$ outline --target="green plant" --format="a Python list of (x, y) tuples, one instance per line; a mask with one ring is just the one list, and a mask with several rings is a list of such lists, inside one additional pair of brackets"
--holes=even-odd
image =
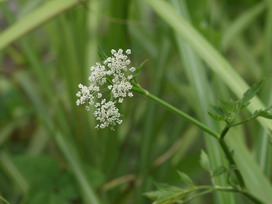
[[(272, 105), (271, 79), (272, 9), (271, 1), (246, 0), (226, 1), (210, 0), (206, 1), (192, 0), (155, 0), (34, 0), (1, 0), (0, 5), (0, 182), (0, 196), (10, 203), (47, 203), (56, 204), (68, 202), (83, 203), (123, 204), (132, 203), (151, 203), (142, 193), (154, 190), (152, 180), (167, 183), (171, 186), (178, 186), (180, 181), (177, 177), (176, 169), (189, 174), (195, 185), (200, 184), (211, 187), (229, 187), (233, 184), (238, 185), (234, 170), (239, 169), (249, 193), (264, 203), (272, 203), (271, 170), (272, 166), (271, 147), (271, 121), (259, 116), (250, 122), (230, 128), (224, 139), (238, 168), (230, 165), (217, 139), (201, 129), (207, 127), (218, 135), (224, 129), (226, 124), (212, 119), (207, 112), (217, 99), (242, 98), (249, 85), (266, 77), (258, 96), (252, 99), (250, 105), (233, 120), (234, 124), (251, 118), (256, 110), (264, 110)], [(133, 81), (136, 89), (144, 88), (155, 97), (183, 111), (193, 118), (200, 128), (150, 100), (137, 94), (132, 98), (127, 98), (123, 104), (117, 104), (122, 122), (114, 131), (105, 128), (98, 131), (94, 128), (97, 124), (94, 116), (82, 108), (74, 106), (79, 83), (87, 84), (88, 66), (94, 65), (104, 51), (108, 56), (111, 48), (131, 49), (134, 53), (129, 57), (136, 66), (148, 58), (148, 62), (140, 72), (136, 71), (132, 74), (138, 77), (138, 82)], [(194, 203), (246, 204), (250, 201), (242, 194), (214, 190), (211, 194), (195, 198)], [(204, 149), (207, 154), (211, 177), (207, 177), (199, 165), (199, 149)], [(143, 86), (137, 88), (137, 82)], [(23, 164), (27, 163), (27, 169)]]

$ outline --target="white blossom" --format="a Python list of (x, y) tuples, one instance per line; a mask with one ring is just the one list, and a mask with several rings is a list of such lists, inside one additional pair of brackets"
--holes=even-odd
[(132, 86), (130, 82), (128, 81), (121, 81), (117, 83), (113, 85), (113, 86), (111, 90), (112, 93), (114, 98), (125, 98), (132, 88)]
[(80, 98), (76, 101), (77, 106), (78, 105), (81, 105), (86, 103), (87, 101), (89, 105), (93, 104), (94, 102), (93, 103), (94, 96), (91, 94), (92, 86), (88, 87), (84, 86), (81, 84), (78, 85), (78, 86), (80, 89), (81, 90), (77, 92), (76, 96)]
[(99, 122), (99, 124), (97, 124), (96, 128), (100, 128), (102, 129), (109, 126), (113, 126), (117, 124), (121, 124), (123, 122), (120, 119), (121, 114), (119, 113), (119, 109), (116, 107), (114, 102), (112, 101), (105, 102), (107, 101), (104, 99), (100, 102), (102, 103), (97, 103), (97, 108), (94, 114), (96, 118)]
[[(116, 106), (117, 103), (122, 103), (126, 97), (133, 97), (132, 90), (133, 86), (131, 82), (134, 76), (132, 73), (136, 71), (135, 67), (130, 67), (131, 61), (128, 57), (131, 53), (130, 48), (124, 51), (121, 49), (116, 50), (112, 49), (111, 52), (112, 56), (111, 56), (106, 59), (101, 63), (97, 63), (93, 66), (90, 67), (89, 85), (88, 87), (81, 84), (79, 84), (80, 91), (75, 95), (79, 98), (76, 102), (77, 106), (78, 105), (86, 104), (86, 110), (90, 110), (90, 105), (93, 105), (95, 108), (94, 115), (98, 123), (95, 128), (102, 129), (108, 126), (112, 127), (117, 124), (121, 124), (122, 120), (120, 119), (121, 115), (118, 108)], [(106, 91), (111, 94), (102, 94)], [(108, 99), (105, 98), (106, 95)]]
[(136, 68), (135, 67), (131, 67), (129, 70), (132, 72), (135, 72), (136, 70)]
[(101, 63), (97, 63), (96, 66), (92, 66), (91, 69), (90, 67), (91, 73), (89, 77), (89, 81), (94, 84), (98, 84), (102, 85), (106, 82), (106, 78), (107, 72), (105, 66), (100, 64)]

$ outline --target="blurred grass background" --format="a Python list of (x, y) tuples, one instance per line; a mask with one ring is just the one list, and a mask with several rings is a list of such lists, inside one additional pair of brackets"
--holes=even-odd
[[(182, 120), (155, 104), (138, 95), (128, 100), (122, 108), (123, 124), (114, 131), (108, 130), (94, 130), (95, 122), (90, 113), (75, 105), (77, 88), (77, 83), (87, 83), (90, 66), (99, 60), (98, 52), (109, 53), (112, 48), (131, 48), (133, 53), (132, 60), (135, 66), (148, 59), (139, 78), (142, 85), (151, 92), (197, 118), (218, 132), (224, 124), (212, 122), (207, 113), (210, 105), (222, 99), (226, 100), (239, 97), (249, 84), (253, 84), (265, 77), (265, 84), (259, 95), (260, 100), (267, 106), (272, 104), (271, 80), (272, 56), (272, 0), (244, 0), (171, 0), (167, 1), (159, 0), (49, 0), (7, 0), (0, 2), (0, 161), (0, 195), (11, 203), (23, 203), (38, 204), (85, 203), (134, 204), (151, 203), (141, 194), (154, 189), (154, 180), (180, 186), (176, 169), (191, 175), (195, 183), (225, 185), (227, 180), (223, 175), (212, 179), (200, 166), (199, 161), (201, 149), (207, 151), (214, 168), (226, 163), (217, 142), (187, 122)], [(255, 121), (234, 130), (228, 136), (228, 143), (234, 151), (236, 161), (244, 176), (248, 189), (265, 203), (272, 203), (271, 192), (271, 142), (268, 132), (272, 126), (265, 121)], [(247, 204), (251, 202), (238, 195), (221, 192), (193, 200), (191, 203)], [(260, 101), (253, 101), (253, 109), (262, 106)], [(246, 111), (242, 117), (247, 117)]]

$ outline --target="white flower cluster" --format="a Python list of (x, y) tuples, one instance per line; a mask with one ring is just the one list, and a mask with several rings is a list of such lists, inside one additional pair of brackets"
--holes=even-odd
[[(86, 110), (90, 111), (90, 107), (92, 104), (95, 108), (94, 115), (98, 123), (96, 127), (102, 129), (109, 126), (112, 127), (117, 124), (121, 124), (122, 120), (120, 119), (121, 115), (118, 108), (116, 106), (117, 103), (122, 103), (127, 96), (132, 97), (133, 95), (131, 91), (133, 87), (131, 81), (133, 78), (133, 74), (136, 70), (135, 67), (130, 67), (131, 60), (127, 56), (131, 54), (131, 49), (127, 49), (125, 52), (121, 49), (117, 50), (112, 49), (111, 52), (112, 56), (103, 61), (103, 63), (98, 63), (90, 68), (91, 72), (89, 78), (90, 86), (85, 86), (81, 84), (78, 85), (80, 91), (77, 92), (76, 96), (80, 98), (76, 102), (77, 106), (78, 105), (86, 104)], [(110, 95), (109, 100), (103, 97), (107, 95)], [(104, 94), (108, 92), (111, 94)]]

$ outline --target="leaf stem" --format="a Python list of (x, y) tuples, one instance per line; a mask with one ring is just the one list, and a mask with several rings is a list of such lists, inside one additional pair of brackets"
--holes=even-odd
[(254, 117), (252, 117), (237, 123), (231, 125), (231, 127), (234, 127), (242, 124), (250, 121), (257, 118), (258, 116)]
[(206, 190), (221, 191), (230, 192), (234, 192), (242, 194), (252, 201), (257, 204), (262, 204), (264, 203), (257, 198), (246, 191), (245, 190), (241, 190), (234, 188), (230, 187), (216, 186), (212, 186), (204, 185), (202, 186), (196, 186), (194, 189), (194, 191), (201, 190)]
[(143, 95), (147, 97), (153, 101), (163, 106), (167, 109), (176, 114), (189, 121), (198, 127), (212, 136), (217, 139), (219, 139), (219, 137), (218, 133), (215, 132), (202, 123), (184, 112), (180, 110), (168, 103), (164, 101), (150, 93), (146, 90), (142, 88), (139, 84), (132, 84), (134, 85), (133, 88), (134, 91)]

